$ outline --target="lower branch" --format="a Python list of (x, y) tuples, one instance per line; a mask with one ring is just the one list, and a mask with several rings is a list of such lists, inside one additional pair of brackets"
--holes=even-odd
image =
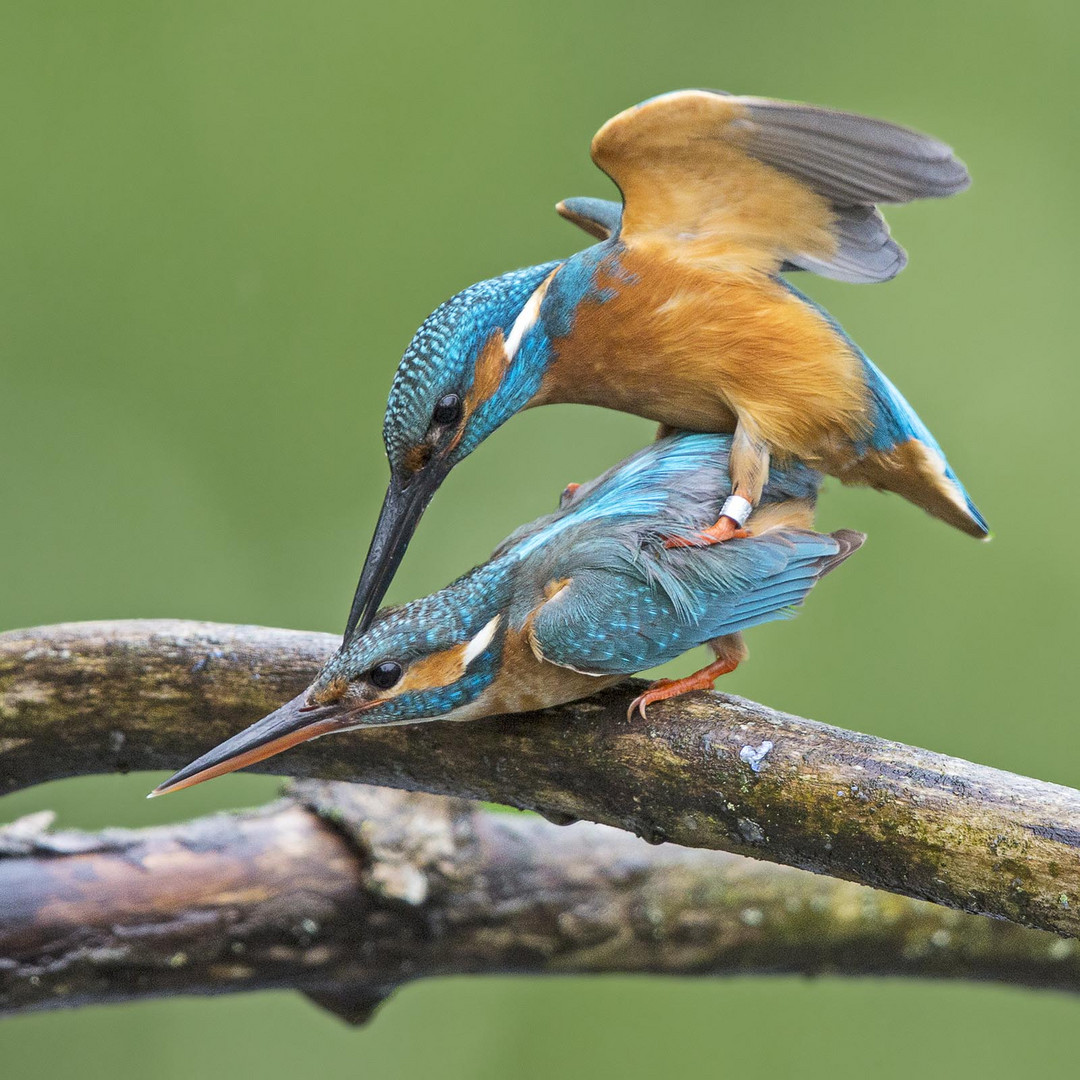
[(1080, 989), (1080, 947), (1055, 936), (826, 878), (716, 852), (652, 846), (600, 824), (561, 829), (541, 819), (479, 811), (466, 802), (342, 784), (301, 782), (287, 799), (258, 812), (210, 817), (184, 825), (96, 834), (45, 832), (47, 814), (23, 819), (0, 833), (0, 1014), (165, 996), (294, 988), (352, 1022), (363, 1021), (393, 989), (412, 980), (448, 974), (641, 973), (690, 975), (785, 974), (894, 975), (982, 980), (1074, 991)]
[[(632, 831), (652, 841), (737, 852), (1076, 937), (1080, 931), (1080, 792), (777, 712), (758, 704), (720, 694), (697, 694), (653, 707), (647, 720), (626, 721), (625, 709), (638, 686), (627, 684), (588, 700), (526, 716), (369, 730), (321, 739), (264, 763), (266, 771), (288, 770), (292, 775), (359, 781), (487, 800), (538, 811), (556, 821), (590, 819)], [(196, 623), (162, 621), (73, 624), (0, 634), (0, 790), (10, 790), (60, 776), (137, 769), (176, 769), (300, 691), (338, 641), (329, 635)]]

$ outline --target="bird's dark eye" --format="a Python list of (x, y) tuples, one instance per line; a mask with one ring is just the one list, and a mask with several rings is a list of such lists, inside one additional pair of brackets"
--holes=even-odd
[(432, 420), (434, 424), (441, 426), (447, 426), (458, 423), (462, 414), (462, 404), (459, 395), (451, 393), (446, 395), (439, 400), (433, 412)]
[(393, 660), (383, 660), (381, 664), (377, 664), (367, 674), (367, 679), (369, 683), (381, 690), (389, 690), (402, 676), (402, 665)]
[(367, 679), (369, 683), (381, 690), (389, 690), (402, 676), (402, 665), (393, 660), (383, 660), (381, 664), (377, 664), (367, 674)]
[(385, 690), (394, 686), (402, 676), (402, 666), (396, 662), (386, 661), (375, 666), (368, 674), (369, 681), (378, 689)]

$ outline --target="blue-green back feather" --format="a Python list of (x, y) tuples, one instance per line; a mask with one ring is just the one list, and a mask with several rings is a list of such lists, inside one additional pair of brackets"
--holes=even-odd
[(758, 537), (702, 548), (666, 549), (660, 546), (636, 554), (614, 536), (581, 535), (574, 547), (543, 569), (545, 574), (569, 576), (570, 584), (536, 612), (532, 624), (533, 638), (547, 660), (564, 666), (596, 674), (627, 674), (664, 663), (707, 641), (791, 614), (821, 576), (861, 545), (862, 536), (845, 532), (830, 536), (797, 530), (775, 530)]
[[(730, 455), (732, 436), (685, 432), (654, 442), (592, 481), (581, 485), (570, 504), (513, 532), (496, 551), (496, 555), (512, 553), (522, 559), (552, 541), (557, 535), (590, 522), (639, 523), (639, 529), (670, 535), (689, 535), (716, 520), (721, 503), (731, 494)], [(773, 468), (759, 504), (764, 506), (793, 499), (815, 500), (822, 475), (798, 461)]]

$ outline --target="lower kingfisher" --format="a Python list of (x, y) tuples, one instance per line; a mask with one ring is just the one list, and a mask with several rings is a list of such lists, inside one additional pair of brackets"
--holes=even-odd
[(654, 702), (711, 685), (746, 657), (742, 630), (792, 614), (819, 578), (849, 557), (863, 543), (863, 535), (845, 530), (826, 535), (811, 530), (820, 475), (800, 462), (774, 468), (742, 537), (714, 546), (666, 546), (667, 537), (690, 537), (713, 520), (730, 488), (731, 436), (682, 433), (662, 439), (590, 483), (566, 493), (558, 510), (512, 533), (487, 562), (435, 594), (379, 613), (368, 629), (353, 631), (304, 693), (175, 774), (151, 794), (163, 794), (245, 767), (307, 740), (337, 731), (438, 720), (462, 720), (540, 709), (587, 696), (641, 670), (662, 664), (701, 644), (709, 643), (717, 659), (688, 678), (657, 681), (631, 705), (630, 716)]
[(930, 432), (896, 388), (829, 315), (780, 276), (799, 269), (846, 282), (879, 282), (897, 275), (907, 260), (876, 205), (950, 196), (969, 186), (968, 172), (949, 147), (926, 135), (883, 121), (809, 105), (687, 89), (655, 97), (608, 120), (591, 141), (592, 160), (618, 185), (622, 204), (596, 199), (566, 199), (557, 210), (600, 241), (566, 259), (511, 272), (468, 288), (436, 309), (416, 332), (393, 379), (383, 427), (391, 478), (345, 631), (369, 626), (424, 509), (448, 472), (512, 415), (528, 407), (557, 402), (601, 405), (658, 421), (662, 431), (730, 432), (732, 492), (717, 519), (691, 540), (710, 544), (736, 535), (767, 485), (770, 467), (799, 460), (850, 483), (895, 492), (966, 533), (985, 539), (989, 529)]

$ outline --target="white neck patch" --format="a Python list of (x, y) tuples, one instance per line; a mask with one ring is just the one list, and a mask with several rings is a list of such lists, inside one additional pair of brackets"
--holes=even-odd
[(463, 664), (467, 668), (470, 663), (481, 655), (492, 642), (501, 617), (497, 614), (469, 641), (463, 654)]
[(551, 279), (551, 274), (534, 291), (517, 317), (504, 344), (504, 352), (508, 363), (513, 360), (527, 331), (537, 322), (541, 306)]

